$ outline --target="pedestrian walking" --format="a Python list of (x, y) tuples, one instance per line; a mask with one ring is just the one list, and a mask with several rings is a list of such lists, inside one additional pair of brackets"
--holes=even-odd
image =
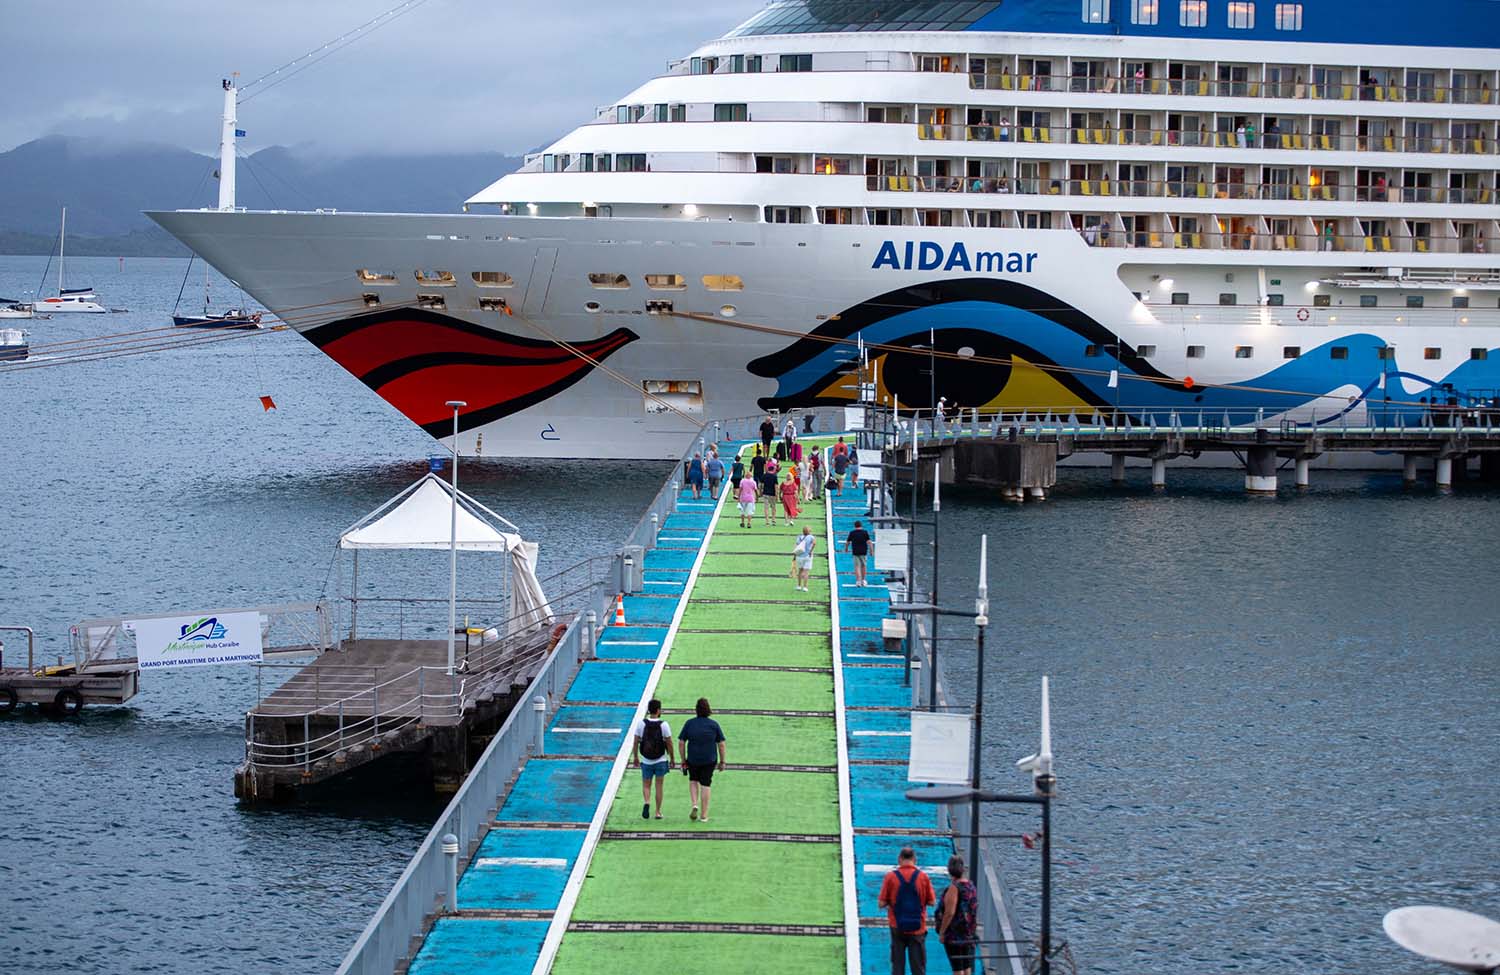
[(783, 441), (788, 457), (790, 457), (796, 441), (797, 434), (794, 420), (790, 417), (788, 417), (783, 429)]
[(751, 469), (753, 476), (758, 483), (765, 469), (767, 458), (762, 452), (761, 448), (757, 447), (751, 462)]
[(738, 502), (741, 528), (751, 529), (756, 509), (757, 499), (760, 489), (758, 480), (754, 477), (746, 476), (740, 480), (737, 497)]
[(809, 581), (816, 541), (809, 527), (804, 526), (793, 550), (793, 560), (798, 592), (809, 592)]
[(844, 478), (849, 466), (849, 456), (847, 452), (835, 453), (833, 460), (833, 478), (832, 483), (835, 494), (841, 495)]
[(709, 821), (709, 804), (714, 770), (723, 771), (726, 759), (725, 737), (719, 724), (711, 718), (712, 711), (707, 698), (698, 698), (695, 708), (695, 717), (685, 722), (679, 734), (683, 773), (688, 776), (691, 806), (690, 819), (705, 823)]
[(778, 494), (779, 490), (778, 479), (775, 469), (768, 465), (760, 481), (761, 494), (764, 500), (764, 521), (766, 525), (775, 525), (776, 511), (779, 499)]
[(652, 785), (655, 784), (655, 819), (663, 819), (662, 807), (665, 778), (676, 758), (669, 725), (661, 715), (661, 702), (653, 697), (648, 703), (646, 716), (636, 722), (633, 729), (632, 761), (641, 768), (643, 796), (642, 819), (650, 818)]
[(810, 499), (809, 462), (801, 459), (796, 466), (799, 503), (807, 503)]
[(791, 527), (795, 518), (799, 517), (800, 511), (798, 507), (797, 488), (795, 477), (795, 468), (791, 468), (780, 485), (779, 492), (786, 520), (785, 524)]
[(867, 583), (867, 559), (871, 542), (870, 534), (863, 528), (861, 520), (856, 520), (845, 541), (844, 550), (852, 555), (856, 587), (865, 587)]
[(730, 471), (730, 482), (732, 491), (737, 493), (745, 474), (745, 465), (741, 456), (736, 455), (732, 463)]
[(771, 450), (771, 443), (775, 439), (776, 431), (776, 427), (769, 415), (765, 415), (759, 429), (759, 434), (764, 453), (769, 457)]
[(808, 462), (809, 472), (808, 478), (812, 500), (821, 499), (823, 491), (823, 483), (825, 476), (821, 455), (821, 450), (813, 450)]
[(972, 975), (977, 938), (977, 892), (973, 883), (965, 877), (966, 869), (963, 857), (955, 855), (949, 859), (948, 868), (950, 883), (938, 901), (937, 920), (938, 934), (949, 960), (954, 975)]
[(710, 498), (717, 499), (724, 475), (724, 464), (715, 451), (711, 452), (704, 465)]
[(700, 454), (695, 453), (689, 464), (687, 475), (687, 480), (692, 489), (694, 500), (700, 499), (704, 481), (704, 464)]
[(833, 448), (833, 454), (835, 458), (840, 455), (847, 454), (849, 447), (843, 436), (839, 436), (837, 441)]
[(937, 901), (930, 880), (917, 866), (915, 850), (905, 846), (900, 852), (897, 867), (886, 874), (878, 896), (878, 907), (887, 911), (891, 938), (890, 958), (892, 975), (905, 975), (909, 964), (911, 975), (926, 975), (925, 937), (927, 929), (926, 910)]
[(857, 452), (857, 448), (851, 445), (848, 455), (848, 471), (851, 485), (857, 490), (859, 486), (859, 461)]

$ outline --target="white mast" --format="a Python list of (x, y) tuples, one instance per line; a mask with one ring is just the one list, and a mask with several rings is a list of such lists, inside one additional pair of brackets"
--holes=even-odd
[(64, 260), (66, 225), (66, 207), (64, 206), (62, 210), (61, 226), (59, 240), (59, 254), (58, 291), (60, 297), (63, 291), (64, 275)]
[(224, 92), (224, 106), (222, 120), (220, 154), (218, 210), (233, 210), (235, 206), (236, 187), (235, 166), (235, 142), (237, 131), (237, 86), (232, 77), (221, 82)]

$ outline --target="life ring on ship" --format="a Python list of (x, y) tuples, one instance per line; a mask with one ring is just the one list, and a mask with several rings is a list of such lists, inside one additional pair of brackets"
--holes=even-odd
[(65, 688), (58, 691), (53, 702), (54, 709), (61, 715), (73, 715), (82, 710), (84, 703), (82, 698), (77, 690), (70, 688)]
[(1182, 385), (1185, 390), (1192, 390), (1196, 384), (1192, 376), (1187, 376), (1182, 379)]
[(18, 696), (15, 690), (10, 687), (0, 687), (0, 713), (8, 713), (14, 710), (18, 704)]
[(1302, 307), (1297, 310), (1296, 316), (1299, 321), (1307, 321), (1310, 314), (1306, 307)]

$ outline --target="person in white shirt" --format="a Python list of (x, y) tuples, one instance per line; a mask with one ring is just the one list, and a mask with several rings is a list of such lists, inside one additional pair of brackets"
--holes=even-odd
[(648, 703), (646, 717), (636, 721), (633, 730), (632, 763), (641, 767), (643, 795), (642, 819), (650, 819), (652, 782), (655, 781), (655, 819), (663, 819), (662, 806), (665, 779), (675, 761), (675, 751), (670, 726), (661, 715), (661, 701), (653, 698)]

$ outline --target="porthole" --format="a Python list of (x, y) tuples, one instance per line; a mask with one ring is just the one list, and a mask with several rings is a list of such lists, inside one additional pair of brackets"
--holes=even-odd
[(591, 314), (597, 314), (601, 309), (600, 303), (596, 301), (589, 301), (584, 304), (585, 311)]
[(434, 269), (417, 269), (414, 273), (415, 279), (420, 284), (429, 286), (452, 287), (456, 282), (455, 276), (450, 271)]
[(709, 291), (744, 291), (744, 282), (740, 276), (731, 274), (711, 274), (702, 276), (702, 283), (704, 288)]
[(724, 304), (719, 310), (720, 316), (726, 318), (734, 318), (737, 314), (737, 307), (731, 304)]
[(393, 271), (379, 271), (361, 268), (356, 273), (359, 280), (364, 283), (378, 285), (393, 285), (397, 283), (397, 274)]
[(588, 273), (588, 280), (593, 288), (608, 289), (630, 289), (630, 282), (627, 276), (621, 273), (599, 272)]
[(679, 274), (645, 274), (645, 282), (647, 287), (653, 290), (672, 291), (686, 290), (686, 280), (684, 276)]
[(963, 346), (957, 350), (956, 355), (961, 358), (968, 359), (973, 358), (976, 354), (975, 348), (970, 346)]
[(514, 286), (514, 280), (509, 273), (494, 271), (475, 271), (471, 273), (471, 278), (477, 286), (487, 288), (508, 288)]

